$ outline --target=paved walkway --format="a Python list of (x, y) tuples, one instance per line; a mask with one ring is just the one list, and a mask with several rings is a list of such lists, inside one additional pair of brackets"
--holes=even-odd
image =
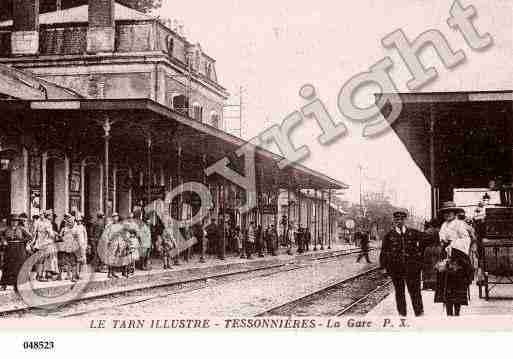
[[(461, 316), (505, 315), (509, 315), (513, 314), (513, 285), (503, 285), (495, 287), (490, 293), (490, 298), (488, 301), (479, 298), (477, 285), (473, 284), (470, 288), (470, 299), (469, 306), (463, 306), (461, 310)], [(423, 300), (425, 313), (425, 317), (442, 318), (446, 316), (445, 309), (441, 303), (434, 303), (434, 291), (422, 291)], [(392, 290), (392, 293), (369, 313), (368, 316), (382, 317), (397, 316), (395, 304), (395, 298)], [(409, 316), (413, 316), (408, 294), (407, 295), (408, 310)]]

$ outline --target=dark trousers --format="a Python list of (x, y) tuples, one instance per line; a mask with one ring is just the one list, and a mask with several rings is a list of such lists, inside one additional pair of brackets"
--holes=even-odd
[(253, 252), (253, 248), (255, 244), (256, 243), (253, 243), (248, 241), (247, 240), (245, 244), (246, 250), (246, 256), (249, 260), (251, 257)]
[(258, 237), (255, 243), (255, 253), (258, 254), (259, 257), (263, 257), (264, 255), (264, 243), (263, 239), (259, 238)]
[(224, 261), (226, 254), (226, 247), (225, 238), (222, 236), (220, 236), (217, 240), (217, 255), (219, 259), (223, 259)]
[(446, 311), (448, 316), (459, 316), (460, 314), (461, 305), (457, 304), (450, 303), (446, 303)]
[(269, 238), (266, 238), (267, 246), (267, 251), (269, 255), (276, 255), (275, 253), (275, 249), (274, 244), (271, 237), (267, 237)]
[(423, 305), (421, 293), (421, 279), (420, 270), (413, 273), (409, 273), (405, 275), (393, 275), (392, 278), (393, 283), (395, 292), (396, 304), (399, 315), (403, 316), (407, 316), (407, 311), (405, 293), (405, 286), (407, 287), (411, 300), (414, 312), (416, 316), (423, 315)]
[(297, 238), (298, 252), (301, 253), (305, 251), (304, 245), (304, 241), (302, 237), (303, 236), (298, 236)]
[(367, 263), (371, 263), (369, 256), (369, 254), (368, 250), (363, 250), (358, 256), (356, 262), (360, 262), (361, 259), (364, 258), (366, 259)]

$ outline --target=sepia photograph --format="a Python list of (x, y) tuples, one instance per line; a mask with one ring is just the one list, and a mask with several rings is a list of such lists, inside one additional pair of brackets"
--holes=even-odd
[[(101, 332), (140, 331), (269, 331), (361, 333), (365, 331), (384, 332), (513, 330), (513, 0), (361, 0), (357, 2), (307, 1), (256, 2), (233, 0), (179, 2), (168, 0), (1, 0), (0, 13), (0, 331), (23, 329), (44, 333), (53, 330)], [(20, 352), (56, 351), (56, 341), (25, 335)]]

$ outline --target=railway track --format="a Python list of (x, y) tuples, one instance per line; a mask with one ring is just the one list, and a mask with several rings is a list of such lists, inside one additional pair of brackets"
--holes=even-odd
[[(33, 308), (20, 308), (4, 312), (0, 312), (0, 318), (5, 317), (20, 317), (32, 315), (45, 316), (51, 316), (61, 318), (78, 317), (90, 314), (107, 309), (141, 303), (181, 293), (193, 292), (199, 290), (209, 287), (221, 285), (227, 282), (233, 282), (242, 281), (254, 278), (270, 276), (311, 266), (315, 264), (328, 262), (337, 260), (340, 257), (360, 253), (359, 249), (353, 249), (315, 258), (306, 263), (285, 263), (279, 264), (269, 267), (263, 267), (218, 274), (204, 278), (194, 279), (178, 283), (160, 283), (156, 285), (137, 289), (128, 289), (109, 294), (95, 296), (87, 298), (78, 298), (72, 302), (66, 303), (56, 309), (52, 310)], [(378, 248), (373, 248), (370, 250), (375, 250)]]
[(330, 285), (286, 303), (267, 310), (257, 315), (258, 317), (271, 316), (330, 316), (361, 315), (365, 314), (389, 294), (391, 286), (391, 280), (378, 268), (374, 268)]

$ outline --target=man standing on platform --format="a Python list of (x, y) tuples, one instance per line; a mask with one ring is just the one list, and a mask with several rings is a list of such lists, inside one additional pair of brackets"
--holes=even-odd
[(204, 232), (203, 222), (200, 222), (193, 225), (192, 230), (194, 237), (197, 239), (198, 243), (198, 247), (200, 251), (200, 257), (199, 262), (201, 263), (205, 263), (205, 249), (206, 249), (204, 237), (205, 237)]
[(384, 236), (380, 257), (380, 266), (385, 269), (392, 279), (394, 286), (397, 310), (400, 316), (406, 316), (407, 312), (405, 293), (405, 286), (407, 287), (411, 300), (415, 316), (423, 316), (423, 305), (421, 293), (421, 271), (423, 264), (423, 252), (426, 245), (424, 238), (419, 231), (406, 227), (405, 222), (408, 214), (404, 211), (397, 211), (393, 213), (393, 228)]
[(311, 231), (309, 226), (307, 224), (307, 226), (304, 232), (304, 248), (307, 253), (310, 249), (311, 237)]
[(256, 231), (256, 249), (258, 253), (258, 257), (261, 258), (265, 257), (264, 256), (264, 236), (263, 232), (262, 225), (258, 225)]
[(217, 230), (218, 230), (217, 226), (216, 219), (212, 217), (209, 224), (205, 227), (207, 241), (208, 253), (213, 254), (217, 253), (216, 252), (217, 246)]
[(303, 242), (304, 244), (303, 237), (303, 229), (300, 224), (294, 234), (295, 240), (298, 247), (298, 253), (303, 253), (304, 251), (304, 247)]
[(359, 243), (361, 251), (357, 258), (356, 262), (358, 262), (359, 263), (362, 258), (366, 258), (367, 263), (371, 263), (371, 262), (369, 258), (369, 236), (371, 236), (367, 233), (365, 233), (361, 235), (360, 239), (360, 243)]
[(270, 228), (268, 228), (266, 236), (268, 253), (272, 256), (276, 256), (276, 250), (278, 246), (278, 235), (275, 224), (271, 224)]
[(255, 226), (255, 222), (251, 221), (247, 231), (246, 250), (246, 255), (247, 259), (252, 259), (252, 255), (253, 249), (255, 245), (257, 233), (257, 230)]
[[(153, 240), (152, 242), (151, 221), (152, 219), (150, 214), (146, 214), (144, 217), (144, 221), (140, 224), (140, 239), (139, 237), (140, 245), (140, 269), (146, 271), (151, 270), (151, 266), (149, 262), (152, 248)], [(142, 215), (138, 213), (135, 215), (139, 216)]]

